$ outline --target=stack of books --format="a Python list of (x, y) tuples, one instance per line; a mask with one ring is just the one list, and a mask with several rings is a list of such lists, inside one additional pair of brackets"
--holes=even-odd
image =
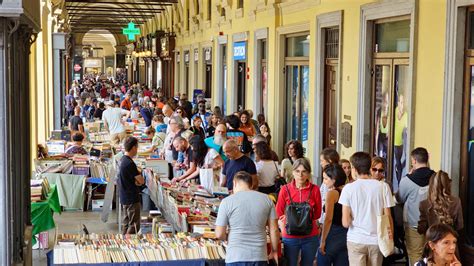
[(110, 171), (111, 167), (108, 162), (96, 161), (91, 160), (90, 163), (90, 167), (91, 177), (104, 178), (108, 181), (110, 180)]
[(48, 159), (35, 161), (35, 171), (37, 174), (48, 173), (62, 173), (66, 174), (71, 173), (73, 166), (73, 162), (70, 160), (56, 160), (49, 158)]
[(75, 154), (72, 159), (73, 163), (73, 168), (72, 173), (78, 175), (84, 175), (88, 176), (89, 174), (90, 169), (89, 164), (89, 157), (90, 156), (86, 155)]
[(54, 249), (54, 264), (86, 263), (139, 262), (152, 262), (174, 260), (209, 259), (210, 260), (221, 259), (225, 259), (225, 247), (222, 242), (218, 241), (194, 238), (187, 234), (179, 233), (175, 235), (169, 234), (160, 234), (154, 237), (152, 234), (142, 235), (127, 235), (101, 234), (93, 234), (84, 236), (80, 235), (66, 235), (60, 234), (58, 237), (58, 242)]
[(50, 187), (48, 182), (47, 179), (39, 179), (37, 180), (30, 180), (31, 194), (31, 202), (38, 202), (42, 201), (46, 199), (50, 190)]
[(107, 132), (89, 132), (89, 138), (90, 142), (110, 142), (110, 134)]

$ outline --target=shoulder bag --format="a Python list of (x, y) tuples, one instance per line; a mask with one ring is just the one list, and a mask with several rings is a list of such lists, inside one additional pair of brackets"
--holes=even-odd
[(394, 243), (393, 238), (394, 237), (390, 238), (391, 230), (390, 219), (389, 215), (384, 213), (384, 209), (386, 205), (385, 196), (386, 191), (385, 190), (385, 185), (383, 181), (380, 182), (382, 187), (381, 191), (382, 195), (383, 203), (381, 214), (377, 216), (377, 229), (378, 245), (380, 250), (384, 257), (386, 257), (393, 253), (394, 247)]
[(290, 204), (287, 205), (285, 210), (286, 222), (285, 228), (288, 235), (308, 235), (312, 232), (313, 226), (313, 219), (312, 208), (309, 203), (309, 199), (311, 196), (313, 186), (314, 185), (310, 184), (310, 189), (308, 197), (305, 202), (293, 202), (290, 192), (287, 184), (285, 187), (287, 191), (290, 200)]

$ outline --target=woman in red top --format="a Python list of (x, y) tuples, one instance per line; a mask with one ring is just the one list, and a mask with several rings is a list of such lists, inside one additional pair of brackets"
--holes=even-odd
[(243, 111), (240, 116), (241, 125), (239, 129), (241, 131), (245, 133), (249, 139), (251, 141), (256, 134), (256, 130), (250, 119), (251, 119), (250, 115), (247, 111)]
[[(296, 266), (298, 263), (298, 256), (301, 251), (301, 266), (313, 265), (313, 261), (319, 246), (319, 232), (316, 221), (320, 218), (322, 207), (321, 196), (319, 188), (317, 185), (311, 183), (311, 167), (309, 161), (303, 157), (295, 161), (293, 165), (293, 181), (281, 188), (276, 207), (276, 211), (279, 218), (279, 222), (282, 232), (284, 248), (284, 253), (288, 261), (290, 266)], [(286, 223), (285, 210), (290, 203), (290, 195), (293, 202), (304, 202), (308, 201), (312, 209), (312, 230), (310, 234), (306, 235), (288, 235), (285, 227)]]

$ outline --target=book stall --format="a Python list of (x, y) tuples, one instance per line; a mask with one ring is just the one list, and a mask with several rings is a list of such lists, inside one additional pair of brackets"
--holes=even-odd
[(50, 185), (46, 179), (41, 180), (31, 180), (30, 184), (31, 188), (31, 221), (33, 228), (32, 235), (34, 236), (32, 242), (34, 246), (37, 242), (36, 236), (40, 233), (51, 229), (55, 227), (55, 225), (53, 217), (53, 213), (61, 213), (61, 209), (58, 196), (56, 185)]
[[(138, 156), (134, 160), (137, 166), (141, 168), (147, 186), (141, 193), (147, 194), (158, 210), (150, 210), (149, 215), (141, 217), (140, 233), (133, 235), (128, 235), (104, 233), (77, 235), (70, 235), (62, 234), (58, 235), (55, 247), (48, 255), (48, 265), (102, 265), (106, 264), (123, 265), (225, 265), (226, 242), (216, 240), (215, 229), (215, 222), (221, 199), (229, 194), (226, 188), (218, 187), (213, 175), (199, 177), (201, 185), (172, 183), (168, 177), (170, 176), (168, 163), (154, 154), (149, 153), (151, 142), (143, 133), (146, 129), (141, 123), (133, 126), (130, 122), (127, 132), (139, 140)], [(103, 213), (107, 213), (112, 200), (112, 195), (104, 202)], [(118, 162), (121, 156), (120, 147), (114, 147), (116, 155), (112, 161)], [(121, 208), (118, 208), (119, 228), (121, 228)], [(115, 171), (109, 176), (108, 183), (115, 179)], [(89, 160), (90, 167), (95, 162)], [(98, 182), (104, 180), (91, 178)], [(269, 236), (267, 237), (268, 246), (270, 244)]]

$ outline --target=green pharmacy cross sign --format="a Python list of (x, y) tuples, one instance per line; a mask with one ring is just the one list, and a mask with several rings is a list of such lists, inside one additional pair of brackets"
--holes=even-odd
[(135, 39), (135, 35), (139, 35), (140, 34), (140, 30), (139, 28), (135, 28), (135, 24), (133, 22), (129, 22), (127, 28), (123, 28), (123, 34), (128, 36), (127, 37), (128, 39), (134, 41)]

